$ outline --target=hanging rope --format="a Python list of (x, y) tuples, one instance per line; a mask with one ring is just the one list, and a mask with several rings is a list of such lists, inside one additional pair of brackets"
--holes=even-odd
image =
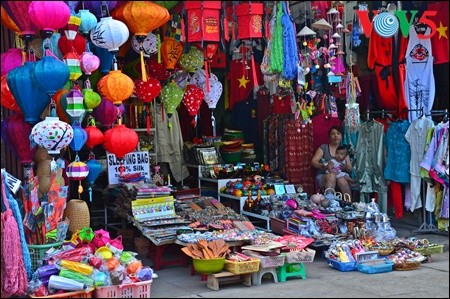
[(276, 72), (281, 73), (283, 70), (283, 56), (284, 51), (283, 46), (283, 33), (282, 18), (283, 14), (282, 3), (279, 1), (278, 5), (274, 30), (272, 42), (272, 50), (270, 60), (270, 68), (271, 72)]
[(283, 45), (284, 49), (283, 70), (283, 77), (287, 79), (292, 80), (296, 77), (297, 73), (298, 55), (295, 54), (298, 53), (295, 33), (295, 29), (291, 18), (287, 10), (286, 6), (286, 2), (284, 0), (283, 5), (282, 25), (283, 29)]

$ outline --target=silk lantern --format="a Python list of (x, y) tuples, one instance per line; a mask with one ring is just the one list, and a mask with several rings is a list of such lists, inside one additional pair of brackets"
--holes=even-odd
[(161, 45), (161, 50), (163, 61), (167, 69), (174, 69), (175, 66), (182, 54), (183, 50), (183, 46), (181, 43), (170, 37), (165, 37), (165, 38)]
[(81, 59), (79, 55), (75, 52), (70, 52), (64, 56), (63, 60), (68, 67), (69, 69), (69, 80), (74, 81), (76, 81), (82, 74), (80, 66), (80, 61)]
[(95, 146), (103, 143), (104, 140), (104, 136), (102, 132), (97, 128), (95, 124), (95, 121), (92, 117), (91, 119), (88, 123), (88, 124), (85, 128), (85, 130), (87, 134), (87, 139), (85, 143), (86, 146), (92, 151)]
[(66, 109), (67, 114), (73, 118), (73, 119), (78, 120), (84, 115), (85, 111), (83, 101), (84, 99), (82, 93), (76, 89), (71, 89), (66, 95), (67, 106)]
[(99, 70), (100, 68), (101, 73), (105, 74), (109, 72), (111, 70), (113, 61), (114, 55), (106, 49), (98, 47), (92, 43), (90, 43), (90, 48), (93, 53), (100, 58), (100, 65)]
[(1, 105), (7, 108), (15, 111), (20, 112), (20, 108), (16, 102), (8, 86), (6, 77), (8, 76), (6, 74), (1, 76)]
[(48, 38), (50, 37), (55, 30), (62, 28), (67, 24), (70, 18), (70, 9), (64, 1), (32, 1), (29, 6), (28, 13), (34, 25), (39, 29), (43, 30)]
[(89, 76), (90, 75), (99, 68), (100, 64), (100, 58), (95, 55), (91, 52), (83, 52), (83, 53), (80, 58), (80, 67), (83, 72), (87, 75)]
[(108, 10), (111, 11), (117, 6), (117, 1), (84, 1), (84, 7), (94, 14), (96, 17), (100, 18), (104, 16), (102, 13), (102, 8), (101, 6), (103, 2), (106, 2)]
[(73, 40), (69, 40), (66, 35), (60, 37), (58, 41), (58, 47), (63, 56), (67, 55), (68, 53), (75, 52), (79, 55), (81, 55), (86, 51), (86, 47), (87, 43), (86, 38), (81, 35), (77, 34)]
[(182, 100), (183, 103), (186, 107), (188, 111), (190, 116), (194, 116), (194, 121), (193, 119), (192, 124), (193, 124), (195, 128), (197, 124), (197, 114), (201, 104), (204, 99), (204, 93), (202, 89), (197, 86), (193, 84), (189, 84), (187, 87)]
[(6, 76), (7, 84), (14, 98), (25, 118), (25, 121), (30, 124), (35, 124), (40, 121), (40, 116), (49, 103), (51, 99), (47, 96), (47, 92), (41, 88), (31, 79), (33, 70), (37, 62), (26, 62), (23, 66), (11, 70)]
[(124, 113), (125, 109), (123, 105), (123, 104), (118, 107), (113, 104), (113, 103), (109, 101), (102, 97), (100, 105), (96, 107), (93, 111), (92, 115), (95, 119), (101, 123), (103, 127), (109, 127), (117, 120), (117, 116), (118, 114), (122, 115)]
[(31, 132), (31, 137), (34, 141), (38, 145), (47, 149), (50, 155), (54, 155), (59, 154), (61, 149), (69, 145), (72, 140), (73, 136), (73, 131), (72, 127), (68, 124), (64, 122), (60, 121), (58, 117), (51, 116), (47, 116), (44, 121), (37, 123), (33, 128)]
[(123, 172), (122, 160), (124, 159), (125, 155), (135, 150), (138, 144), (139, 140), (137, 133), (133, 130), (128, 128), (124, 125), (122, 125), (119, 118), (119, 123), (112, 128), (107, 130), (104, 134), (104, 141), (103, 145), (106, 150), (111, 153), (114, 154), (119, 161), (120, 165), (119, 167), (121, 175)]
[(22, 49), (11, 48), (6, 52), (1, 54), (1, 76), (5, 75), (11, 70), (17, 67), (22, 66), (23, 62)]
[(58, 45), (59, 39), (61, 38), (61, 34), (57, 32), (54, 32), (50, 38), (50, 51), (57, 57), (61, 60), (63, 59), (63, 54), (62, 54)]
[(162, 86), (159, 81), (152, 77), (148, 77), (146, 82), (139, 80), (135, 80), (135, 94), (138, 98), (142, 99), (145, 104), (146, 102), (146, 120), (147, 132), (150, 133), (151, 126), (150, 115), (150, 104), (152, 100), (160, 94)]
[(29, 7), (32, 1), (1, 1), (2, 14), (1, 15), (2, 19), (2, 23), (12, 30), (18, 33), (21, 39), (25, 41), (26, 44), (32, 40), (38, 29), (32, 21), (30, 16), (28, 13)]
[(192, 73), (203, 67), (204, 61), (204, 55), (202, 51), (197, 48), (197, 47), (193, 46), (192, 48), (191, 46), (188, 53), (183, 53), (179, 61), (180, 66), (187, 71)]
[(166, 85), (162, 88), (160, 97), (161, 99), (167, 114), (169, 118), (168, 126), (170, 130), (171, 126), (171, 124), (170, 119), (173, 113), (182, 101), (184, 93), (184, 90), (179, 87), (178, 86), (175, 82), (171, 81)]
[(81, 23), (81, 18), (77, 17), (79, 16), (71, 15), (67, 24), (64, 29), (65, 37), (66, 35), (67, 39), (71, 41), (74, 40), (77, 35), (77, 32), (79, 27)]
[(86, 88), (82, 90), (82, 92), (84, 99), (84, 107), (87, 112), (92, 112), (94, 108), (96, 108), (101, 102), (101, 96), (96, 92), (91, 89)]
[(142, 80), (147, 82), (147, 76), (144, 61), (144, 53), (143, 42), (149, 33), (153, 30), (165, 24), (169, 20), (170, 16), (167, 9), (159, 5), (149, 1), (130, 1), (116, 9), (117, 13), (116, 18), (122, 20), (135, 35), (140, 45), (140, 52), (141, 64)]
[(55, 92), (55, 93), (52, 98), (52, 101), (54, 101), (56, 105), (56, 113), (62, 122), (63, 121), (69, 123), (71, 123), (66, 113), (65, 109), (67, 105), (67, 103), (65, 103), (65, 107), (62, 106), (62, 99), (64, 96), (64, 101), (66, 101), (65, 97), (69, 90), (65, 89), (60, 89)]
[(205, 94), (205, 101), (211, 111), (211, 122), (213, 130), (213, 136), (216, 136), (216, 123), (214, 115), (214, 109), (215, 109), (220, 98), (222, 94), (223, 88), (222, 84), (217, 78), (215, 79), (209, 80), (209, 83), (210, 87), (208, 92), (205, 86), (206, 82), (206, 80), (202, 86), (203, 90)]
[(81, 32), (85, 35), (87, 35), (91, 29), (95, 28), (98, 22), (96, 16), (93, 14), (88, 10), (84, 9), (80, 9), (77, 14), (77, 16), (81, 19), (81, 23), (78, 29)]
[(89, 169), (86, 163), (79, 161), (78, 157), (77, 160), (69, 164), (66, 168), (66, 174), (70, 180), (72, 180), (79, 181), (78, 191), (79, 195), (83, 192), (83, 188), (81, 184), (81, 180), (82, 180), (87, 177), (89, 173)]
[(92, 155), (86, 163), (87, 167), (88, 165), (89, 172), (86, 178), (88, 182), (89, 186), (88, 191), (89, 189), (89, 197), (91, 203), (92, 201), (92, 186), (94, 185), (95, 181), (101, 173), (102, 171), (102, 164), (94, 158), (96, 157)]
[(50, 97), (59, 89), (63, 88), (69, 79), (70, 73), (68, 66), (64, 63), (50, 56), (45, 56), (39, 61), (35, 63), (31, 73), (31, 77), (34, 83), (47, 93)]
[(73, 138), (69, 145), (72, 150), (78, 155), (78, 153), (82, 148), (86, 142), (87, 140), (87, 132), (82, 128), (80, 123), (78, 122), (74, 122), (76, 123), (72, 125), (73, 133)]
[(123, 101), (127, 99), (133, 94), (134, 84), (132, 79), (118, 70), (111, 71), (105, 76), (100, 79), (97, 85), (98, 92), (105, 98), (111, 102), (116, 105), (120, 105)]
[(106, 49), (111, 52), (118, 51), (120, 46), (124, 44), (127, 40), (129, 36), (129, 31), (127, 27), (122, 21), (116, 20), (111, 17), (103, 17), (100, 21), (92, 31), (91, 29), (90, 36), (92, 43), (98, 47)]

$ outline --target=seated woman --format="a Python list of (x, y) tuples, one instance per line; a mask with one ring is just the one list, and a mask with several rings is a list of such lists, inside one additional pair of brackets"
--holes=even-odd
[[(316, 175), (319, 186), (323, 190), (330, 188), (336, 189), (336, 185), (344, 195), (346, 193), (351, 196), (352, 192), (349, 180), (344, 176), (339, 177), (333, 172), (327, 173), (327, 166), (330, 161), (335, 158), (337, 148), (341, 145), (342, 137), (342, 130), (339, 126), (334, 126), (329, 129), (328, 135), (329, 137), (329, 144), (322, 144), (316, 151), (311, 161), (311, 166), (318, 170)], [(346, 155), (343, 165), (342, 171), (349, 173), (352, 169), (351, 162), (348, 155)]]

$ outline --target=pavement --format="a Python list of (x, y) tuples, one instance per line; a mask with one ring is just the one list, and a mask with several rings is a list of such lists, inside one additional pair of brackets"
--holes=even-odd
[[(444, 254), (433, 254), (428, 262), (423, 262), (417, 270), (405, 271), (393, 271), (385, 273), (367, 274), (356, 271), (343, 272), (330, 268), (323, 257), (321, 252), (317, 251), (314, 263), (305, 263), (306, 269), (306, 279), (295, 277), (289, 277), (286, 282), (274, 283), (270, 274), (264, 276), (260, 286), (253, 285), (248, 287), (238, 283), (220, 285), (220, 291), (210, 290), (198, 274), (191, 276), (190, 266), (186, 267), (169, 266), (154, 272), (159, 276), (153, 279), (151, 287), (151, 298), (268, 298), (297, 298), (301, 297), (342, 298), (433, 298), (449, 298), (449, 233), (440, 231), (420, 232), (415, 231), (422, 225), (417, 214), (405, 213), (405, 217), (398, 220), (391, 218), (391, 225), (396, 229), (398, 237), (406, 237), (427, 238), (431, 243), (444, 244)], [(143, 257), (139, 256), (145, 265), (151, 266), (152, 262)]]

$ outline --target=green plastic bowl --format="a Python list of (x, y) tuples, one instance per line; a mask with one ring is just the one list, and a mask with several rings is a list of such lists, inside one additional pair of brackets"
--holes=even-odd
[(196, 272), (203, 274), (212, 274), (221, 272), (223, 270), (225, 263), (225, 258), (216, 258), (212, 259), (193, 259), (193, 265)]

